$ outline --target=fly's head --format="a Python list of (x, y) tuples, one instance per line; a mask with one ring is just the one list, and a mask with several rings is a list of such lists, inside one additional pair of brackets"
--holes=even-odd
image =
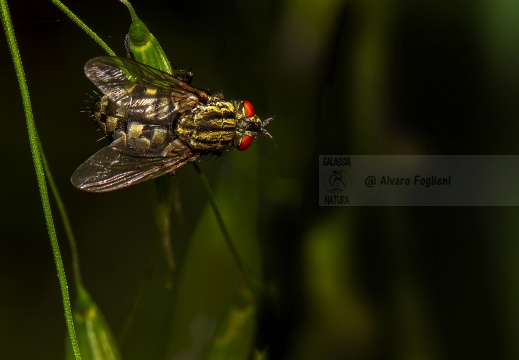
[(234, 140), (234, 146), (241, 151), (246, 150), (251, 144), (253, 139), (261, 134), (265, 134), (269, 138), (273, 138), (264, 127), (273, 120), (273, 118), (269, 118), (262, 122), (255, 113), (253, 105), (248, 100), (243, 100), (243, 101), (235, 103), (236, 111), (236, 134)]

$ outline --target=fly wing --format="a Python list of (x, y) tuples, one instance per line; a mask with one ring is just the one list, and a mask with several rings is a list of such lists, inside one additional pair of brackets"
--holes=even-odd
[(193, 108), (199, 101), (206, 102), (208, 95), (203, 91), (192, 87), (178, 77), (169, 74), (130, 59), (104, 56), (95, 58), (88, 61), (84, 68), (86, 76), (112, 101), (119, 107), (127, 109), (134, 119), (140, 121), (146, 121), (160, 117), (165, 118), (176, 112), (182, 112)]
[(179, 140), (174, 140), (164, 152), (154, 152), (144, 155), (126, 147), (125, 138), (119, 138), (93, 155), (74, 172), (71, 178), (72, 184), (79, 189), (90, 192), (106, 192), (116, 190), (156, 178), (168, 173), (173, 173), (187, 163), (194, 161), (201, 155), (193, 152)]

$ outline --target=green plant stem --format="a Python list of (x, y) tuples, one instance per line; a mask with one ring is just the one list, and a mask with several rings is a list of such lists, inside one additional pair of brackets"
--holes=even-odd
[(72, 20), (82, 29), (100, 46), (111, 56), (116, 56), (115, 52), (113, 52), (105, 42), (93, 31), (82, 21), (69, 9), (63, 4), (58, 0), (50, 0), (59, 8)]
[(74, 328), (73, 320), (65, 273), (53, 221), (40, 152), (38, 144), (38, 137), (32, 111), (28, 87), (26, 81), (20, 54), (18, 48), (6, 0), (0, 0), (0, 12), (2, 23), (12, 58), (21, 93), (28, 131), (30, 146), (42, 203), (46, 223), (50, 239), (57, 270), (61, 291), (67, 327), (75, 358), (80, 360), (81, 358)]
[(213, 192), (208, 180), (196, 162), (193, 162), (194, 167), (198, 173), (203, 186), (208, 196), (212, 209), (225, 240), (230, 250), (243, 277), (247, 284), (256, 293), (258, 292), (264, 295), (268, 295), (267, 290), (262, 281), (252, 270), (247, 271), (245, 265), (242, 261), (238, 251), (233, 242), (221, 215)]
[(135, 12), (132, 5), (131, 5), (129, 1), (125, 0), (120, 0), (120, 2), (124, 4), (127, 8), (130, 13), (131, 17), (133, 22), (138, 21), (140, 21)]
[(230, 249), (241, 272), (245, 275), (245, 269), (238, 252), (231, 239), (230, 235), (224, 222), (218, 207), (211, 187), (206, 177), (196, 162), (192, 162), (195, 168), (199, 175), (201, 181), (206, 191), (211, 205), (216, 218), (217, 222), (220, 227), (225, 240), (227, 243)]
[(69, 243), (71, 249), (72, 259), (72, 266), (76, 287), (83, 287), (83, 286), (79, 263), (79, 259), (75, 237), (71, 226), (70, 221), (63, 202), (59, 193), (51, 172), (39, 138), (38, 137), (38, 142), (43, 166), (47, 182), (48, 183), (58, 208)]

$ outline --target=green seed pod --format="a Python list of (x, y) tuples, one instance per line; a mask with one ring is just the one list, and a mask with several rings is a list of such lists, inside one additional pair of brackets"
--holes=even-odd
[[(103, 315), (97, 306), (92, 300), (86, 291), (82, 287), (78, 291), (78, 297), (73, 312), (74, 325), (82, 360), (116, 360), (121, 359), (120, 353), (112, 332), (107, 323)], [(69, 341), (66, 341), (66, 351), (68, 360), (74, 360), (73, 352)]]
[(253, 352), (253, 341), (256, 328), (256, 303), (253, 295), (251, 291), (245, 284), (241, 284), (238, 289), (233, 300), (229, 305), (228, 309), (219, 320), (205, 358), (209, 360), (244, 359), (248, 358)]
[(125, 42), (127, 49), (135, 60), (170, 74), (173, 74), (173, 70), (170, 63), (156, 38), (151, 34), (146, 26), (137, 16), (131, 4), (126, 0), (121, 0), (121, 2), (127, 6), (132, 18), (132, 22)]

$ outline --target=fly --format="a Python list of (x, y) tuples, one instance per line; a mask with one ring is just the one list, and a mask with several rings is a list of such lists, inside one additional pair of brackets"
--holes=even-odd
[(262, 121), (256, 116), (253, 105), (248, 101), (225, 100), (221, 93), (213, 94), (189, 85), (190, 77), (181, 75), (174, 76), (130, 59), (106, 56), (94, 58), (85, 64), (85, 74), (104, 94), (94, 106), (93, 116), (111, 143), (94, 154), (73, 173), (71, 180), (74, 187), (91, 192), (105, 192), (120, 189), (170, 173), (175, 174), (176, 170), (208, 153), (219, 154), (233, 146), (239, 150), (247, 150), (254, 138), (262, 134), (272, 138), (265, 128), (272, 118)]

